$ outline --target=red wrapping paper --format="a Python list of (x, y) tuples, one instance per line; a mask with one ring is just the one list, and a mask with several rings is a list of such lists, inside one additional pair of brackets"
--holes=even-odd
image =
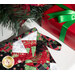
[[(54, 18), (49, 20), (48, 21), (49, 17), (47, 14), (53, 13), (56, 12), (64, 11), (64, 9), (56, 5), (54, 5), (54, 6), (50, 8), (46, 11), (44, 12), (44, 16), (42, 22), (42, 27), (52, 34), (58, 38), (59, 38), (62, 26), (64, 23), (58, 23), (58, 19), (56, 18)], [(66, 44), (75, 50), (75, 23), (73, 24), (68, 28), (65, 38), (64, 43)], [(75, 11), (75, 4), (63, 4), (66, 6)], [(63, 32), (63, 34), (64, 34), (64, 33)]]

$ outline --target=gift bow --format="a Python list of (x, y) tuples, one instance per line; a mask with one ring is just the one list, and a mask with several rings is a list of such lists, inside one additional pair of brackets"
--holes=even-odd
[(75, 23), (75, 11), (71, 10), (67, 10), (63, 11), (54, 13), (48, 14), (50, 16), (49, 20), (50, 19), (57, 17), (58, 17), (58, 22), (60, 23), (70, 21), (74, 21)]
[(67, 7), (61, 4), (56, 4), (60, 7), (66, 9), (65, 11), (58, 12), (47, 14), (51, 17), (48, 19), (51, 19), (57, 17), (58, 19), (59, 24), (60, 23), (65, 22), (62, 27), (61, 30), (59, 39), (60, 39), (63, 43), (66, 35), (67, 30), (71, 25), (75, 23), (75, 11), (74, 11)]

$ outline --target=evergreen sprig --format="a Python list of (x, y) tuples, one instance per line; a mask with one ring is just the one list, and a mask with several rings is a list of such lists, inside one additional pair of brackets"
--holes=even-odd
[(30, 12), (27, 11), (27, 9), (23, 10), (21, 5), (23, 4), (0, 4), (0, 24), (5, 27), (7, 27), (13, 30), (15, 34), (16, 32), (17, 36), (20, 28), (20, 26), (23, 20), (25, 20), (29, 18), (34, 18), (35, 22), (36, 21), (40, 20), (41, 23), (42, 16), (45, 10), (46, 11), (50, 6), (51, 8), (51, 5), (47, 5), (40, 7), (42, 6), (35, 6), (29, 5), (30, 7)]
[(22, 5), (18, 5), (14, 4), (16, 5), (6, 4), (0, 4), (0, 24), (4, 26), (5, 27), (11, 28), (14, 32), (18, 34), (18, 32), (20, 28), (20, 26), (23, 20), (25, 20), (31, 16), (27, 15), (28, 14), (27, 10), (23, 10), (21, 6)]
[(44, 12), (48, 9), (49, 9), (49, 7), (53, 6), (49, 4), (42, 6), (31, 6), (33, 5), (30, 6), (31, 10), (30, 13), (32, 16), (33, 17), (34, 17), (36, 21), (40, 19), (41, 20)]

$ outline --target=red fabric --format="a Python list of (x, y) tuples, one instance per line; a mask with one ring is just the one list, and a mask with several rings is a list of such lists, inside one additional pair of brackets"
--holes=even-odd
[[(50, 61), (50, 55), (49, 52), (46, 52), (47, 48), (46, 45), (43, 50), (45, 51), (41, 52), (39, 54), (36, 55), (36, 53), (34, 54), (35, 57), (32, 56), (32, 51), (31, 51), (31, 48), (32, 46), (36, 46), (36, 41), (34, 40), (33, 41), (24, 41), (23, 39), (22, 42), (24, 44), (25, 48), (30, 48), (30, 50), (29, 53), (14, 53), (12, 52), (12, 57), (13, 55), (17, 57), (14, 57), (14, 60), (15, 60), (15, 65), (28, 59), (34, 61), (32, 63), (39, 63), (39, 64), (41, 63), (43, 64), (46, 63), (46, 61)], [(29, 65), (31, 64), (32, 65), (31, 63)], [(21, 61), (19, 62), (19, 61)], [(30, 43), (31, 42), (31, 43)], [(16, 55), (17, 55), (17, 56)], [(34, 59), (35, 59), (35, 60)]]
[[(62, 26), (64, 23), (58, 23), (58, 22), (57, 18), (55, 18), (48, 20), (49, 16), (47, 14), (53, 13), (56, 12), (64, 11), (65, 10), (60, 7), (56, 5), (55, 5), (49, 9), (48, 10), (44, 12), (44, 16), (42, 22), (42, 27), (47, 30), (47, 31), (51, 33), (58, 38), (59, 38), (60, 33)], [(75, 23), (69, 27), (66, 34), (64, 42), (66, 44), (75, 50)], [(73, 10), (75, 10), (75, 4), (63, 4), (66, 6), (72, 9)]]

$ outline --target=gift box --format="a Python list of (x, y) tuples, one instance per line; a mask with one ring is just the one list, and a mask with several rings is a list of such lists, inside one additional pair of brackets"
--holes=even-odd
[(42, 34), (38, 32), (39, 31), (35, 28), (33, 28), (31, 29), (26, 32), (25, 32), (17, 37), (7, 42), (0, 44), (0, 70), (49, 70), (50, 68), (50, 63), (56, 63), (52, 56), (51, 55), (47, 47), (46, 46), (50, 47), (52, 49), (59, 51), (61, 48), (61, 44), (53, 39)]
[(46, 11), (44, 12), (43, 17), (42, 23), (42, 27), (52, 34), (58, 38), (63, 42), (75, 50), (75, 14), (74, 16), (75, 8), (75, 4), (59, 4), (55, 5), (50, 8)]

